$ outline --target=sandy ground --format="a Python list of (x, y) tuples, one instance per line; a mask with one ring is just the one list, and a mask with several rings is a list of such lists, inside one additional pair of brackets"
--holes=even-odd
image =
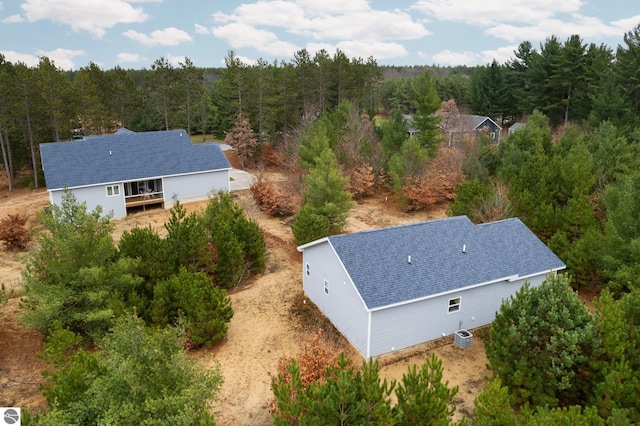
[[(313, 327), (326, 325), (321, 318), (300, 318), (295, 309), (305, 300), (301, 290), (301, 256), (295, 249), (290, 227), (278, 219), (265, 216), (254, 204), (247, 190), (234, 193), (237, 201), (244, 207), (248, 215), (258, 221), (265, 234), (269, 252), (266, 271), (241, 288), (230, 292), (235, 314), (230, 324), (227, 339), (213, 348), (197, 350), (191, 355), (205, 366), (220, 364), (225, 381), (218, 398), (211, 406), (219, 425), (272, 425), (267, 403), (272, 396), (270, 386), (271, 374), (276, 374), (279, 357), (294, 357), (314, 332)], [(34, 356), (42, 349), (42, 335), (19, 326), (17, 320), (21, 310), (19, 304), (22, 264), (19, 259), (25, 253), (12, 253), (0, 249), (0, 281), (14, 292), (0, 317), (0, 406), (21, 406), (36, 411), (47, 408), (38, 388), (42, 380), (40, 373), (46, 366)], [(444, 378), (450, 385), (460, 387), (455, 400), (458, 418), (471, 413), (475, 396), (480, 392), (490, 374), (482, 342), (483, 332), (474, 330), (473, 346), (463, 350), (454, 345), (450, 337), (379, 358), (383, 378), (400, 380), (410, 364), (421, 364), (433, 351), (444, 361)], [(410, 214), (399, 212), (382, 196), (357, 204), (350, 214), (348, 232), (427, 220), (444, 216), (443, 209)], [(33, 217), (49, 203), (46, 191), (18, 190), (10, 194), (3, 187), (0, 191), (0, 219), (13, 212), (22, 211)], [(124, 230), (150, 225), (162, 233), (169, 212), (155, 209), (115, 221), (114, 239), (118, 239)], [(325, 333), (330, 340), (359, 364), (362, 360), (348, 343), (331, 333)], [(204, 208), (206, 202), (185, 204), (188, 211)]]

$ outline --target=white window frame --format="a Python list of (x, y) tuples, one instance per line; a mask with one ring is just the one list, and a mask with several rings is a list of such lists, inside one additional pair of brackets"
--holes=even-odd
[(447, 307), (448, 313), (452, 313), (459, 312), (461, 309), (461, 296), (457, 296), (448, 300), (448, 303)]
[(325, 278), (324, 283), (324, 293), (327, 295), (329, 295), (329, 284), (327, 280)]
[(120, 194), (120, 189), (119, 185), (107, 185), (106, 188), (107, 197), (112, 197), (119, 196)]
[(306, 263), (306, 275), (309, 276), (310, 276), (310, 267), (309, 263)]

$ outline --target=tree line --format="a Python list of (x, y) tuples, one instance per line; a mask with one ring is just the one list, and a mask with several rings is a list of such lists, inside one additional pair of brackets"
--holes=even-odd
[[(553, 35), (536, 49), (530, 42), (522, 42), (514, 53), (515, 58), (502, 65), (495, 62), (481, 67), (379, 67), (374, 58), (349, 58), (339, 49), (332, 55), (323, 49), (312, 55), (304, 49), (297, 52), (291, 60), (245, 64), (230, 50), (223, 69), (198, 69), (188, 57), (176, 67), (163, 58), (156, 59), (149, 69), (125, 70), (119, 67), (104, 71), (93, 62), (75, 71), (62, 71), (48, 57), (42, 57), (37, 67), (28, 67), (22, 63), (13, 64), (0, 55), (0, 139), (5, 169), (11, 179), (25, 164), (37, 172), (39, 168), (38, 143), (69, 140), (76, 136), (108, 133), (122, 126), (138, 131), (184, 128), (190, 133), (212, 133), (221, 139), (231, 129), (238, 113), (248, 118), (260, 141), (279, 142), (308, 115), (317, 115), (349, 100), (372, 116), (381, 111), (415, 112), (416, 81), (427, 71), (435, 79), (437, 92), (442, 102), (454, 98), (461, 110), (488, 116), (506, 123), (528, 116), (536, 109), (546, 114), (553, 126), (569, 122), (612, 120), (615, 124), (634, 126), (640, 106), (636, 74), (638, 67), (637, 50), (640, 43), (640, 31), (636, 28), (624, 35), (624, 43), (615, 50), (604, 45), (585, 44), (577, 34), (562, 42)], [(33, 185), (39, 186), (43, 175), (35, 172)]]

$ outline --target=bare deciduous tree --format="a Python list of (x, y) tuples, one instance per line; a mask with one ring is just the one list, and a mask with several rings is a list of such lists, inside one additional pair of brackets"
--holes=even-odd
[(244, 170), (246, 160), (253, 158), (257, 150), (259, 143), (255, 136), (248, 119), (239, 114), (234, 127), (226, 136), (224, 142), (236, 150), (236, 152), (241, 163), (241, 168)]

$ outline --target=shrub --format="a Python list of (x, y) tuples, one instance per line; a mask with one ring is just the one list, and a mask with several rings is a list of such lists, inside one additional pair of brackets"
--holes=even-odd
[(296, 245), (302, 245), (320, 238), (328, 236), (331, 228), (329, 220), (326, 216), (316, 213), (310, 205), (306, 204), (301, 208), (299, 212), (295, 217), (292, 223), (292, 230), (294, 237), (294, 241)]
[(157, 284), (151, 310), (153, 321), (159, 325), (177, 324), (183, 320), (189, 339), (197, 346), (205, 345), (209, 346), (224, 338), (227, 332), (227, 326), (233, 315), (231, 302), (224, 289), (214, 287), (204, 273), (191, 273), (182, 267), (179, 273)]
[(216, 285), (228, 288), (239, 284), (247, 275), (263, 272), (266, 262), (266, 244), (263, 233), (257, 223), (246, 216), (244, 212), (235, 202), (231, 193), (220, 192), (211, 197), (203, 216), (204, 228), (210, 245), (208, 251), (215, 260), (215, 269), (214, 273)]
[(282, 191), (272, 182), (267, 179), (262, 173), (255, 182), (251, 185), (250, 190), (256, 203), (260, 206), (261, 210), (270, 215), (281, 215), (286, 216), (294, 214), (295, 208), (294, 203), (291, 196)]
[(372, 166), (368, 165), (362, 165), (354, 170), (351, 176), (350, 184), (352, 193), (353, 193), (355, 199), (359, 199), (369, 197), (373, 195), (375, 186), (375, 177)]
[(564, 406), (581, 403), (583, 398), (589, 393), (590, 360), (597, 353), (598, 331), (593, 319), (586, 308), (569, 285), (569, 278), (565, 276), (551, 276), (538, 287), (530, 287), (527, 283), (516, 294), (502, 304), (491, 327), (491, 338), (485, 345), (491, 368), (508, 388), (515, 402), (522, 404), (528, 402), (535, 405)]
[(48, 374), (50, 379), (44, 387), (50, 411), (34, 418), (34, 424), (51, 425), (109, 424), (114, 425), (215, 425), (212, 415), (208, 411), (208, 402), (217, 395), (223, 380), (219, 367), (203, 369), (188, 357), (184, 350), (178, 330), (170, 328), (159, 330), (146, 327), (143, 321), (134, 317), (125, 317), (119, 321), (108, 335), (100, 341), (96, 353), (82, 350), (70, 352), (71, 347), (79, 341), (72, 334), (59, 328), (52, 334), (52, 338), (45, 346), (46, 358), (60, 369)]
[(5, 245), (5, 247), (11, 250), (24, 250), (29, 242), (32, 240), (32, 236), (25, 226), (27, 222), (27, 216), (23, 213), (18, 213), (16, 214), (10, 214), (0, 221), (0, 239)]

